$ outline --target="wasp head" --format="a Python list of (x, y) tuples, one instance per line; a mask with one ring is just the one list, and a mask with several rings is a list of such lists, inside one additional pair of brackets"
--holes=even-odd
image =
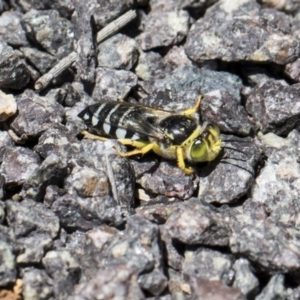
[(204, 130), (194, 141), (191, 145), (189, 150), (189, 154), (191, 158), (191, 161), (196, 162), (201, 162), (212, 161), (217, 157), (221, 150), (221, 144), (220, 131), (217, 126), (212, 124), (208, 124)]

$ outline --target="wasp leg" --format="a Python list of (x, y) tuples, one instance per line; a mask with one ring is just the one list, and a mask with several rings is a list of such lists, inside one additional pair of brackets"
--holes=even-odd
[(186, 168), (184, 158), (183, 148), (179, 147), (176, 149), (176, 153), (178, 166), (180, 168), (184, 171), (185, 174), (189, 175), (193, 173), (195, 171), (191, 168)]
[(91, 139), (103, 141), (107, 141), (109, 139), (107, 138), (96, 135), (90, 133), (86, 131), (82, 131), (81, 133), (83, 136), (83, 138), (87, 139)]
[(198, 111), (201, 104), (201, 101), (203, 97), (203, 95), (199, 95), (195, 104), (193, 107), (183, 111), (182, 112), (181, 114), (186, 115), (191, 115), (197, 112)]
[(120, 149), (116, 148), (117, 153), (122, 157), (127, 157), (140, 154), (144, 155), (145, 154), (152, 150), (156, 153), (156, 154), (161, 155), (161, 151), (159, 146), (158, 144), (154, 142), (152, 143), (140, 141), (133, 141), (129, 139), (120, 139), (119, 142), (124, 145), (129, 145), (137, 148), (139, 148), (125, 153), (120, 151)]

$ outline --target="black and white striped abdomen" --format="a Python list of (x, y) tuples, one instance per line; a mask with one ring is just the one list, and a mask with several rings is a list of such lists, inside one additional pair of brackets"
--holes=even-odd
[(136, 114), (141, 114), (142, 112), (140, 107), (129, 105), (128, 103), (118, 102), (106, 102), (92, 105), (83, 110), (78, 116), (83, 119), (86, 124), (95, 132), (99, 135), (107, 136), (113, 138), (119, 139), (123, 139), (140, 140), (138, 139), (148, 140), (147, 136), (143, 135), (142, 137), (134, 128), (134, 122)]

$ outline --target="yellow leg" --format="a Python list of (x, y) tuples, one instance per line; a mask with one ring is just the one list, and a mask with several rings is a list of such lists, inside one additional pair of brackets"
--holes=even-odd
[(186, 115), (191, 115), (197, 112), (198, 111), (201, 104), (201, 101), (203, 97), (203, 95), (199, 95), (195, 104), (193, 107), (183, 111), (181, 114)]
[(81, 133), (83, 136), (83, 138), (87, 139), (91, 139), (103, 141), (107, 141), (109, 139), (104, 137), (103, 137), (92, 134), (86, 131), (82, 131)]
[(126, 146), (130, 146), (140, 149), (148, 145), (150, 143), (148, 142), (140, 141), (128, 139), (118, 139), (118, 140), (121, 144)]
[(178, 163), (178, 167), (183, 170), (185, 174), (189, 175), (193, 173), (195, 171), (191, 168), (186, 168), (185, 165), (183, 150), (183, 148), (179, 147), (176, 150), (177, 161)]
[(140, 149), (135, 149), (131, 151), (125, 153), (120, 151), (120, 150), (121, 149), (115, 148), (119, 156), (123, 157), (127, 157), (140, 154), (143, 155), (144, 155), (150, 151), (152, 150), (156, 153), (161, 150), (160, 149), (159, 146), (155, 143), (150, 143), (138, 141), (133, 141), (125, 139), (123, 140), (118, 140), (121, 144), (126, 145), (131, 145), (131, 146), (139, 148)]

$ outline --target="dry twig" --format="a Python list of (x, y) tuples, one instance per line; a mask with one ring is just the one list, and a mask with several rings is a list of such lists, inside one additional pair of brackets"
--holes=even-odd
[[(39, 78), (36, 82), (34, 86), (36, 90), (41, 90), (47, 87), (51, 81), (74, 63), (77, 57), (77, 52), (72, 52), (66, 57), (61, 60), (48, 72)], [(115, 33), (131, 21), (136, 17), (136, 12), (133, 10), (131, 10), (126, 13), (106, 26), (100, 31), (98, 32), (97, 37), (97, 43), (99, 43), (109, 36)]]

